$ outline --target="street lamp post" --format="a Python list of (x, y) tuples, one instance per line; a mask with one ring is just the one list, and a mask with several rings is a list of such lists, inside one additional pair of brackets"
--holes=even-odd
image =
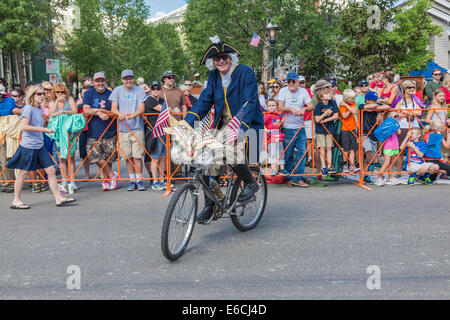
[(270, 22), (269, 22), (265, 30), (269, 32), (269, 40), (271, 49), (272, 59), (272, 68), (271, 73), (272, 79), (274, 76), (274, 67), (275, 63), (274, 50), (276, 39), (278, 29), (278, 25), (276, 24), (277, 23), (273, 24)]

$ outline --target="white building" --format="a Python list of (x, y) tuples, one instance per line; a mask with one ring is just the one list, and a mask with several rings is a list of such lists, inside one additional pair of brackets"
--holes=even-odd
[(447, 0), (433, 0), (434, 4), (432, 8), (428, 12), (434, 24), (442, 26), (443, 30), (441, 36), (434, 36), (431, 40), (430, 45), (430, 49), (434, 51), (435, 55), (434, 63), (435, 62), (446, 69), (450, 69), (450, 2)]

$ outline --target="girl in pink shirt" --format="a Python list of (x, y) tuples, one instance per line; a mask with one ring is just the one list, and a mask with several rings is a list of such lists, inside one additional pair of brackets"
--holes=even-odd
[[(394, 162), (395, 156), (399, 154), (400, 150), (399, 149), (399, 142), (397, 134), (400, 134), (400, 129), (396, 132), (395, 132), (385, 140), (383, 150), (384, 160), (384, 164), (380, 170), (380, 174), (375, 184), (378, 186), (382, 186), (385, 184), (391, 185), (395, 185), (399, 183), (395, 178), (393, 179), (391, 178), (391, 174), (389, 174), (389, 179), (387, 180), (384, 179), (384, 173)], [(400, 115), (395, 111), (390, 111), (387, 116), (393, 118), (398, 121)]]

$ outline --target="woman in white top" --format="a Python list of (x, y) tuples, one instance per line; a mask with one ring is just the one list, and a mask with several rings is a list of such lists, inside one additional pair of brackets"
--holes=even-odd
[(437, 120), (441, 122), (442, 123), (446, 123), (448, 119), (448, 110), (447, 105), (445, 99), (445, 92), (441, 89), (436, 89), (433, 93), (433, 99), (429, 109), (436, 109), (434, 110), (429, 110), (426, 118), (426, 122), (430, 124), (432, 120)]
[[(401, 133), (398, 135), (399, 145), (401, 145), (404, 139), (405, 139), (410, 128), (420, 128), (421, 126), (418, 120), (422, 113), (422, 107), (415, 102), (413, 96), (416, 91), (416, 85), (414, 81), (410, 80), (406, 80), (402, 82), (402, 98), (395, 107), (395, 109), (405, 110), (400, 112), (400, 120), (399, 121)], [(397, 162), (397, 170), (399, 173), (402, 169), (403, 161), (403, 156), (400, 156)], [(406, 111), (408, 110), (415, 110), (413, 111)]]

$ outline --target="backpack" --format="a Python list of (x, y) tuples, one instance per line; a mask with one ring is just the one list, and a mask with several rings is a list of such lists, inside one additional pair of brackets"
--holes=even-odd
[(397, 131), (400, 127), (400, 125), (398, 121), (392, 118), (387, 118), (379, 127), (374, 130), (374, 134), (377, 139), (381, 142), (385, 141), (385, 140)]

